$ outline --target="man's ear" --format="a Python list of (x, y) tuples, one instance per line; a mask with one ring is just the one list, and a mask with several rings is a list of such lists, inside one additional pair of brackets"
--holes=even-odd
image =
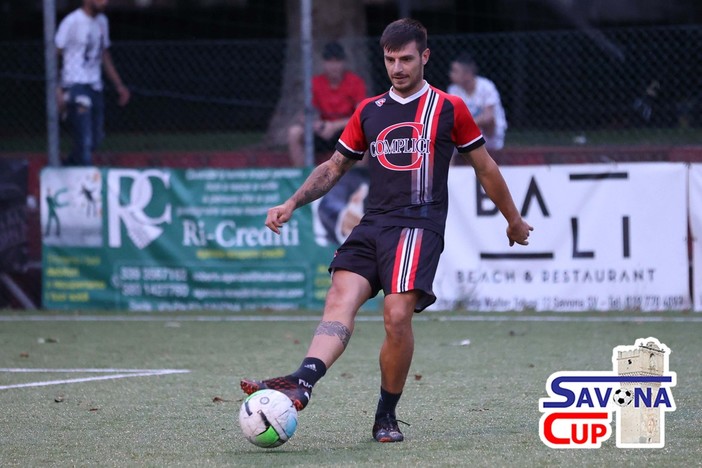
[(421, 55), (423, 65), (426, 65), (429, 59), (430, 53), (430, 49), (428, 48), (424, 50)]

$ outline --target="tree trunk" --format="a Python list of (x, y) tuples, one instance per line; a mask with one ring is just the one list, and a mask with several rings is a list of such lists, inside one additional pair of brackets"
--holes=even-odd
[[(320, 53), (326, 41), (337, 40), (346, 48), (348, 68), (357, 73), (369, 83), (368, 62), (366, 52), (366, 24), (364, 2), (343, 0), (312, 0), (312, 26), (315, 73), (319, 73)], [(266, 141), (268, 145), (277, 146), (286, 145), (288, 127), (294, 116), (304, 111), (303, 76), (301, 42), (301, 15), (300, 0), (287, 0), (287, 10), (288, 37), (286, 59), (280, 97), (268, 129)]]

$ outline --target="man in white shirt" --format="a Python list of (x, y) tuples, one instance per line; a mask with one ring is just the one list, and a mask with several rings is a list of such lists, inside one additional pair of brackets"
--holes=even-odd
[(461, 54), (452, 61), (449, 75), (451, 82), (447, 90), (448, 93), (461, 97), (469, 109), (476, 123), (481, 130), (486, 141), (486, 148), (493, 151), (502, 149), (504, 145), (504, 140), (507, 123), (504, 109), (502, 105), (499, 93), (494, 83), (490, 80), (477, 74), (478, 68), (471, 56), (467, 54)]
[(65, 116), (70, 127), (73, 146), (65, 161), (66, 165), (92, 165), (92, 152), (104, 138), (104, 107), (102, 73), (103, 69), (118, 93), (118, 105), (125, 106), (130, 98), (130, 92), (123, 83), (113, 63), (109, 50), (110, 44), (108, 19), (103, 13), (109, 0), (83, 0), (83, 5), (66, 16), (59, 25), (55, 38), (55, 42), (62, 64), (59, 89), (57, 91), (57, 99), (60, 112)]

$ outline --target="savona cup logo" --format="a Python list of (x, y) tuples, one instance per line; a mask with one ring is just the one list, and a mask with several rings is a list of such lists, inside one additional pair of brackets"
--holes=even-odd
[(654, 337), (637, 339), (634, 346), (617, 346), (612, 351), (612, 371), (559, 371), (551, 375), (546, 382), (547, 397), (539, 399), (539, 409), (543, 414), (540, 419), (539, 428), (541, 440), (550, 448), (598, 448), (612, 436), (612, 419), (616, 414), (616, 446), (620, 448), (662, 448), (665, 443), (665, 413), (675, 411), (675, 404), (671, 390), (676, 384), (676, 373), (669, 370), (670, 349)]

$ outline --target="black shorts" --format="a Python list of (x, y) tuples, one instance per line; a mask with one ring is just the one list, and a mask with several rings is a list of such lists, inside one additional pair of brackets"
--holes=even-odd
[(347, 240), (337, 250), (329, 268), (330, 272), (339, 269), (351, 271), (360, 275), (368, 280), (372, 289), (372, 298), (382, 289), (386, 295), (416, 290), (422, 292), (415, 308), (415, 312), (420, 312), (436, 301), (432, 287), (438, 263), (444, 244), (442, 236), (432, 231), (420, 228), (385, 226), (372, 226), (361, 224), (354, 228)]

